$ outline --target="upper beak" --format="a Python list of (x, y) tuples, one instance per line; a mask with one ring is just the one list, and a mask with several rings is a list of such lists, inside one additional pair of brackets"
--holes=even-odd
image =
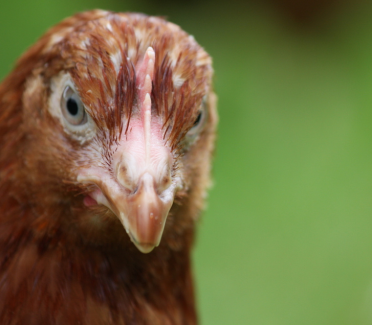
[[(156, 192), (154, 179), (151, 174), (145, 172), (140, 179), (136, 193), (128, 197), (127, 198), (127, 215), (129, 234), (132, 240), (139, 249), (143, 252), (151, 251), (154, 246), (158, 246), (164, 229), (166, 219), (173, 202), (173, 196), (170, 198), (161, 198)], [(121, 218), (125, 219), (126, 217), (121, 212)]]

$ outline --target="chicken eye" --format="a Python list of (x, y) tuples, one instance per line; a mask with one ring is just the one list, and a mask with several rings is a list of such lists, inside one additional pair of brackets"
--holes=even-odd
[(200, 123), (202, 119), (203, 115), (203, 111), (200, 111), (195, 121), (194, 122), (193, 127), (197, 127)]
[(186, 136), (191, 140), (195, 139), (203, 128), (205, 124), (206, 120), (207, 110), (206, 100), (204, 99), (197, 116), (196, 117), (193, 124), (191, 128), (188, 132)]
[(61, 109), (64, 117), (68, 123), (75, 126), (85, 124), (87, 121), (87, 115), (83, 104), (80, 98), (76, 92), (69, 86), (67, 86), (64, 91), (62, 96), (61, 103)]

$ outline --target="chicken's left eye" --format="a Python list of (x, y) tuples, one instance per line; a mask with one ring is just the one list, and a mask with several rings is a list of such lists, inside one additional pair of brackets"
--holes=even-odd
[(196, 138), (203, 128), (205, 124), (206, 120), (207, 110), (206, 99), (204, 98), (201, 106), (190, 130), (188, 132), (186, 136), (190, 142), (190, 140), (192, 141)]
[(68, 123), (75, 126), (85, 124), (87, 121), (87, 115), (83, 104), (80, 98), (76, 92), (69, 86), (67, 86), (64, 91), (62, 96), (61, 103), (61, 109), (64, 117)]

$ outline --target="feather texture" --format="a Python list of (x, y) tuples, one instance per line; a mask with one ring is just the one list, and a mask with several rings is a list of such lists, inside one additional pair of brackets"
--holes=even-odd
[[(162, 19), (138, 14), (121, 14), (97, 10), (71, 16), (51, 29), (21, 57), (15, 68), (0, 85), (0, 197), (0, 324), (197, 324), (190, 256), (197, 218), (203, 207), (206, 189), (209, 185), (210, 161), (213, 150), (217, 118), (211, 80), (213, 72), (209, 55), (186, 33), (177, 26)], [(113, 186), (125, 200), (135, 197), (151, 173), (150, 191), (160, 203), (159, 208), (150, 206), (148, 211), (163, 211), (166, 219), (158, 232), (164, 230), (160, 245), (148, 254), (143, 254), (134, 246), (144, 247), (127, 228), (127, 219), (122, 220), (121, 201), (112, 194)], [(140, 147), (136, 131), (142, 132), (140, 88), (136, 80), (142, 77), (140, 65), (149, 48), (154, 50), (153, 74), (151, 80), (150, 107), (151, 113), (149, 161), (142, 174)], [(61, 95), (64, 87), (72, 87), (82, 101), (89, 121), (79, 129), (69, 126), (61, 112)], [(81, 182), (79, 176), (91, 170), (99, 172), (93, 181)], [(194, 129), (204, 109), (206, 123)], [(163, 202), (168, 195), (172, 196), (169, 214)], [(150, 230), (152, 219), (145, 219)]]

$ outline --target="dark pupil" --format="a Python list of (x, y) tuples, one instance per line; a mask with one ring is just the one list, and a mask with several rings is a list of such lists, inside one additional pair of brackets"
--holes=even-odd
[(200, 121), (202, 116), (202, 112), (200, 112), (197, 117), (195, 121), (194, 122), (193, 126), (194, 126), (198, 125)]
[(74, 116), (77, 115), (78, 111), (78, 105), (76, 101), (72, 98), (69, 98), (67, 101), (67, 109), (70, 114)]

